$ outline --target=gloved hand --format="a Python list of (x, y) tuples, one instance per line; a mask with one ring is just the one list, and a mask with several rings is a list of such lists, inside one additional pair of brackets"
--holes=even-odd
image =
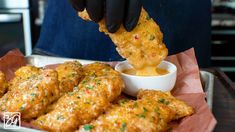
[(98, 22), (105, 16), (106, 20), (106, 26), (109, 32), (113, 33), (116, 32), (119, 28), (121, 24), (123, 24), (126, 30), (129, 31), (133, 30), (133, 28), (137, 25), (139, 18), (141, 10), (142, 4), (141, 5), (141, 0), (70, 0), (73, 7), (78, 11), (82, 11), (86, 8), (87, 11), (90, 17), (93, 21)]

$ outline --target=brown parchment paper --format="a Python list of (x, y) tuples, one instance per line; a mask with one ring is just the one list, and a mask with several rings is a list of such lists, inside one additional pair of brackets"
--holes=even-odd
[[(192, 116), (186, 117), (179, 121), (172, 123), (173, 129), (172, 131), (177, 132), (212, 132), (217, 122), (211, 111), (208, 106), (205, 100), (205, 94), (203, 91), (202, 85), (200, 79), (199, 69), (193, 48), (190, 49), (175, 55), (170, 56), (165, 60), (167, 60), (173, 63), (177, 66), (177, 79), (175, 87), (172, 92), (175, 97), (184, 101), (194, 108), (196, 112)], [(26, 61), (22, 53), (18, 50), (13, 50), (9, 52), (4, 56), (0, 60), (0, 68), (7, 76), (8, 80), (13, 77), (15, 70), (20, 67), (26, 65)], [(23, 123), (25, 127), (34, 127), (27, 123)], [(113, 62), (109, 63), (113, 65), (117, 62), (111, 63)]]
[(208, 132), (213, 131), (214, 128), (217, 122), (206, 102), (205, 99), (205, 94), (203, 91), (202, 84), (200, 78), (200, 73), (196, 58), (195, 53), (193, 48), (178, 54), (170, 56), (165, 60), (167, 60), (173, 63), (177, 66), (177, 79), (175, 87), (172, 92), (172, 93), (175, 97), (180, 99), (186, 102), (195, 109), (195, 113), (192, 116), (186, 117), (180, 121), (178, 125), (173, 129), (173, 131), (198, 132)]
[(7, 80), (9, 80), (14, 76), (14, 72), (20, 67), (26, 65), (26, 61), (24, 55), (19, 51), (21, 50), (15, 49), (12, 50), (7, 53), (7, 54), (0, 58), (0, 71), (2, 71), (6, 76)]

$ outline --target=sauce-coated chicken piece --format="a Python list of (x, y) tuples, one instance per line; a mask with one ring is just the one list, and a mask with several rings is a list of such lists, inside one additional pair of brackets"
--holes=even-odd
[[(0, 99), (0, 111), (3, 112), (21, 112), (21, 118), (24, 120), (30, 120), (44, 114), (45, 111), (48, 105), (49, 105), (58, 98), (60, 94), (59, 87), (58, 76), (56, 71), (55, 70), (47, 69), (44, 70), (40, 69), (37, 75), (29, 76), (26, 75), (22, 71), (23, 75), (19, 75), (16, 72), (16, 76), (21, 76), (24, 78), (23, 80), (15, 81), (18, 83), (10, 86), (11, 87), (9, 91), (1, 98)], [(25, 75), (25, 78), (23, 76)]]
[(78, 131), (83, 132), (87, 131), (98, 132), (102, 131), (111, 132), (123, 131), (130, 132), (156, 132), (167, 131), (169, 128), (168, 123), (173, 120), (193, 114), (193, 109), (181, 101), (168, 94), (158, 91), (150, 90), (140, 91), (138, 97), (139, 97), (136, 101), (130, 100), (119, 100), (120, 104), (118, 105), (114, 105), (107, 110), (105, 114), (97, 118), (99, 119), (92, 121), (90, 124), (82, 125)]
[[(163, 42), (163, 35), (159, 27), (156, 23), (148, 14), (143, 8), (137, 25), (131, 32), (126, 31), (124, 27), (122, 25), (120, 28), (117, 32), (113, 33), (109, 33), (106, 27), (104, 18), (103, 20), (99, 22), (99, 29), (102, 33), (103, 32), (109, 36), (113, 42), (117, 47), (117, 50), (120, 55), (124, 58), (126, 58), (129, 63), (134, 67), (137, 72), (138, 75), (158, 75), (156, 71), (156, 67), (162, 60), (166, 58), (168, 51), (164, 43)], [(89, 20), (89, 16), (86, 10), (82, 11), (84, 12), (79, 12), (79, 16), (85, 20)]]
[(82, 66), (80, 62), (76, 61), (69, 61), (71, 62), (66, 62), (62, 64), (59, 65), (56, 69), (56, 70), (58, 73), (58, 79), (60, 83), (60, 91), (63, 93), (65, 93), (73, 91), (73, 88), (78, 85), (78, 84), (82, 78), (83, 76)]
[(192, 115), (194, 113), (194, 109), (186, 104), (186, 103), (178, 99), (177, 99), (169, 93), (159, 92), (161, 91), (147, 90), (143, 90), (138, 93), (138, 99), (150, 99), (155, 100), (161, 103), (166, 105), (174, 111), (176, 112), (176, 115), (174, 116), (174, 120), (187, 116)]
[(0, 98), (4, 95), (7, 90), (7, 85), (6, 78), (4, 73), (0, 71)]
[(124, 87), (124, 84), (118, 72), (114, 70), (109, 66), (104, 64), (98, 63), (93, 63), (95, 64), (90, 64), (84, 67), (85, 77), (74, 91), (66, 94), (59, 99), (55, 105), (54, 109), (47, 114), (40, 117), (32, 123), (41, 129), (51, 131), (68, 132), (76, 130), (79, 126), (87, 123), (97, 118), (101, 114), (105, 111), (110, 104), (116, 97), (120, 95), (121, 92)]

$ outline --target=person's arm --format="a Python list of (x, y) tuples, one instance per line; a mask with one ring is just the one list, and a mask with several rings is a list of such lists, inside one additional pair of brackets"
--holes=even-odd
[(140, 14), (142, 5), (140, 0), (70, 0), (73, 7), (78, 11), (82, 11), (86, 9), (89, 15), (89, 16), (93, 21), (98, 22), (104, 17), (106, 18), (106, 26), (109, 32), (113, 33), (117, 31), (119, 28), (121, 24), (123, 24), (126, 30), (129, 31), (133, 30), (135, 26), (136, 26), (139, 19)]

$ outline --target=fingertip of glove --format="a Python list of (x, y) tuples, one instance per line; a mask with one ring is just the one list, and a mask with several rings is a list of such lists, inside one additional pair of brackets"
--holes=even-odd
[(73, 8), (77, 11), (83, 11), (85, 9), (85, 5), (83, 0), (70, 0), (70, 2)]
[(90, 16), (91, 20), (97, 23), (102, 20), (103, 16)]
[(114, 33), (120, 28), (120, 24), (113, 24), (111, 25), (106, 25), (107, 29), (110, 33)]
[(124, 23), (124, 28), (129, 32), (133, 30), (136, 26), (138, 22), (137, 18), (136, 20), (133, 20), (129, 22)]

